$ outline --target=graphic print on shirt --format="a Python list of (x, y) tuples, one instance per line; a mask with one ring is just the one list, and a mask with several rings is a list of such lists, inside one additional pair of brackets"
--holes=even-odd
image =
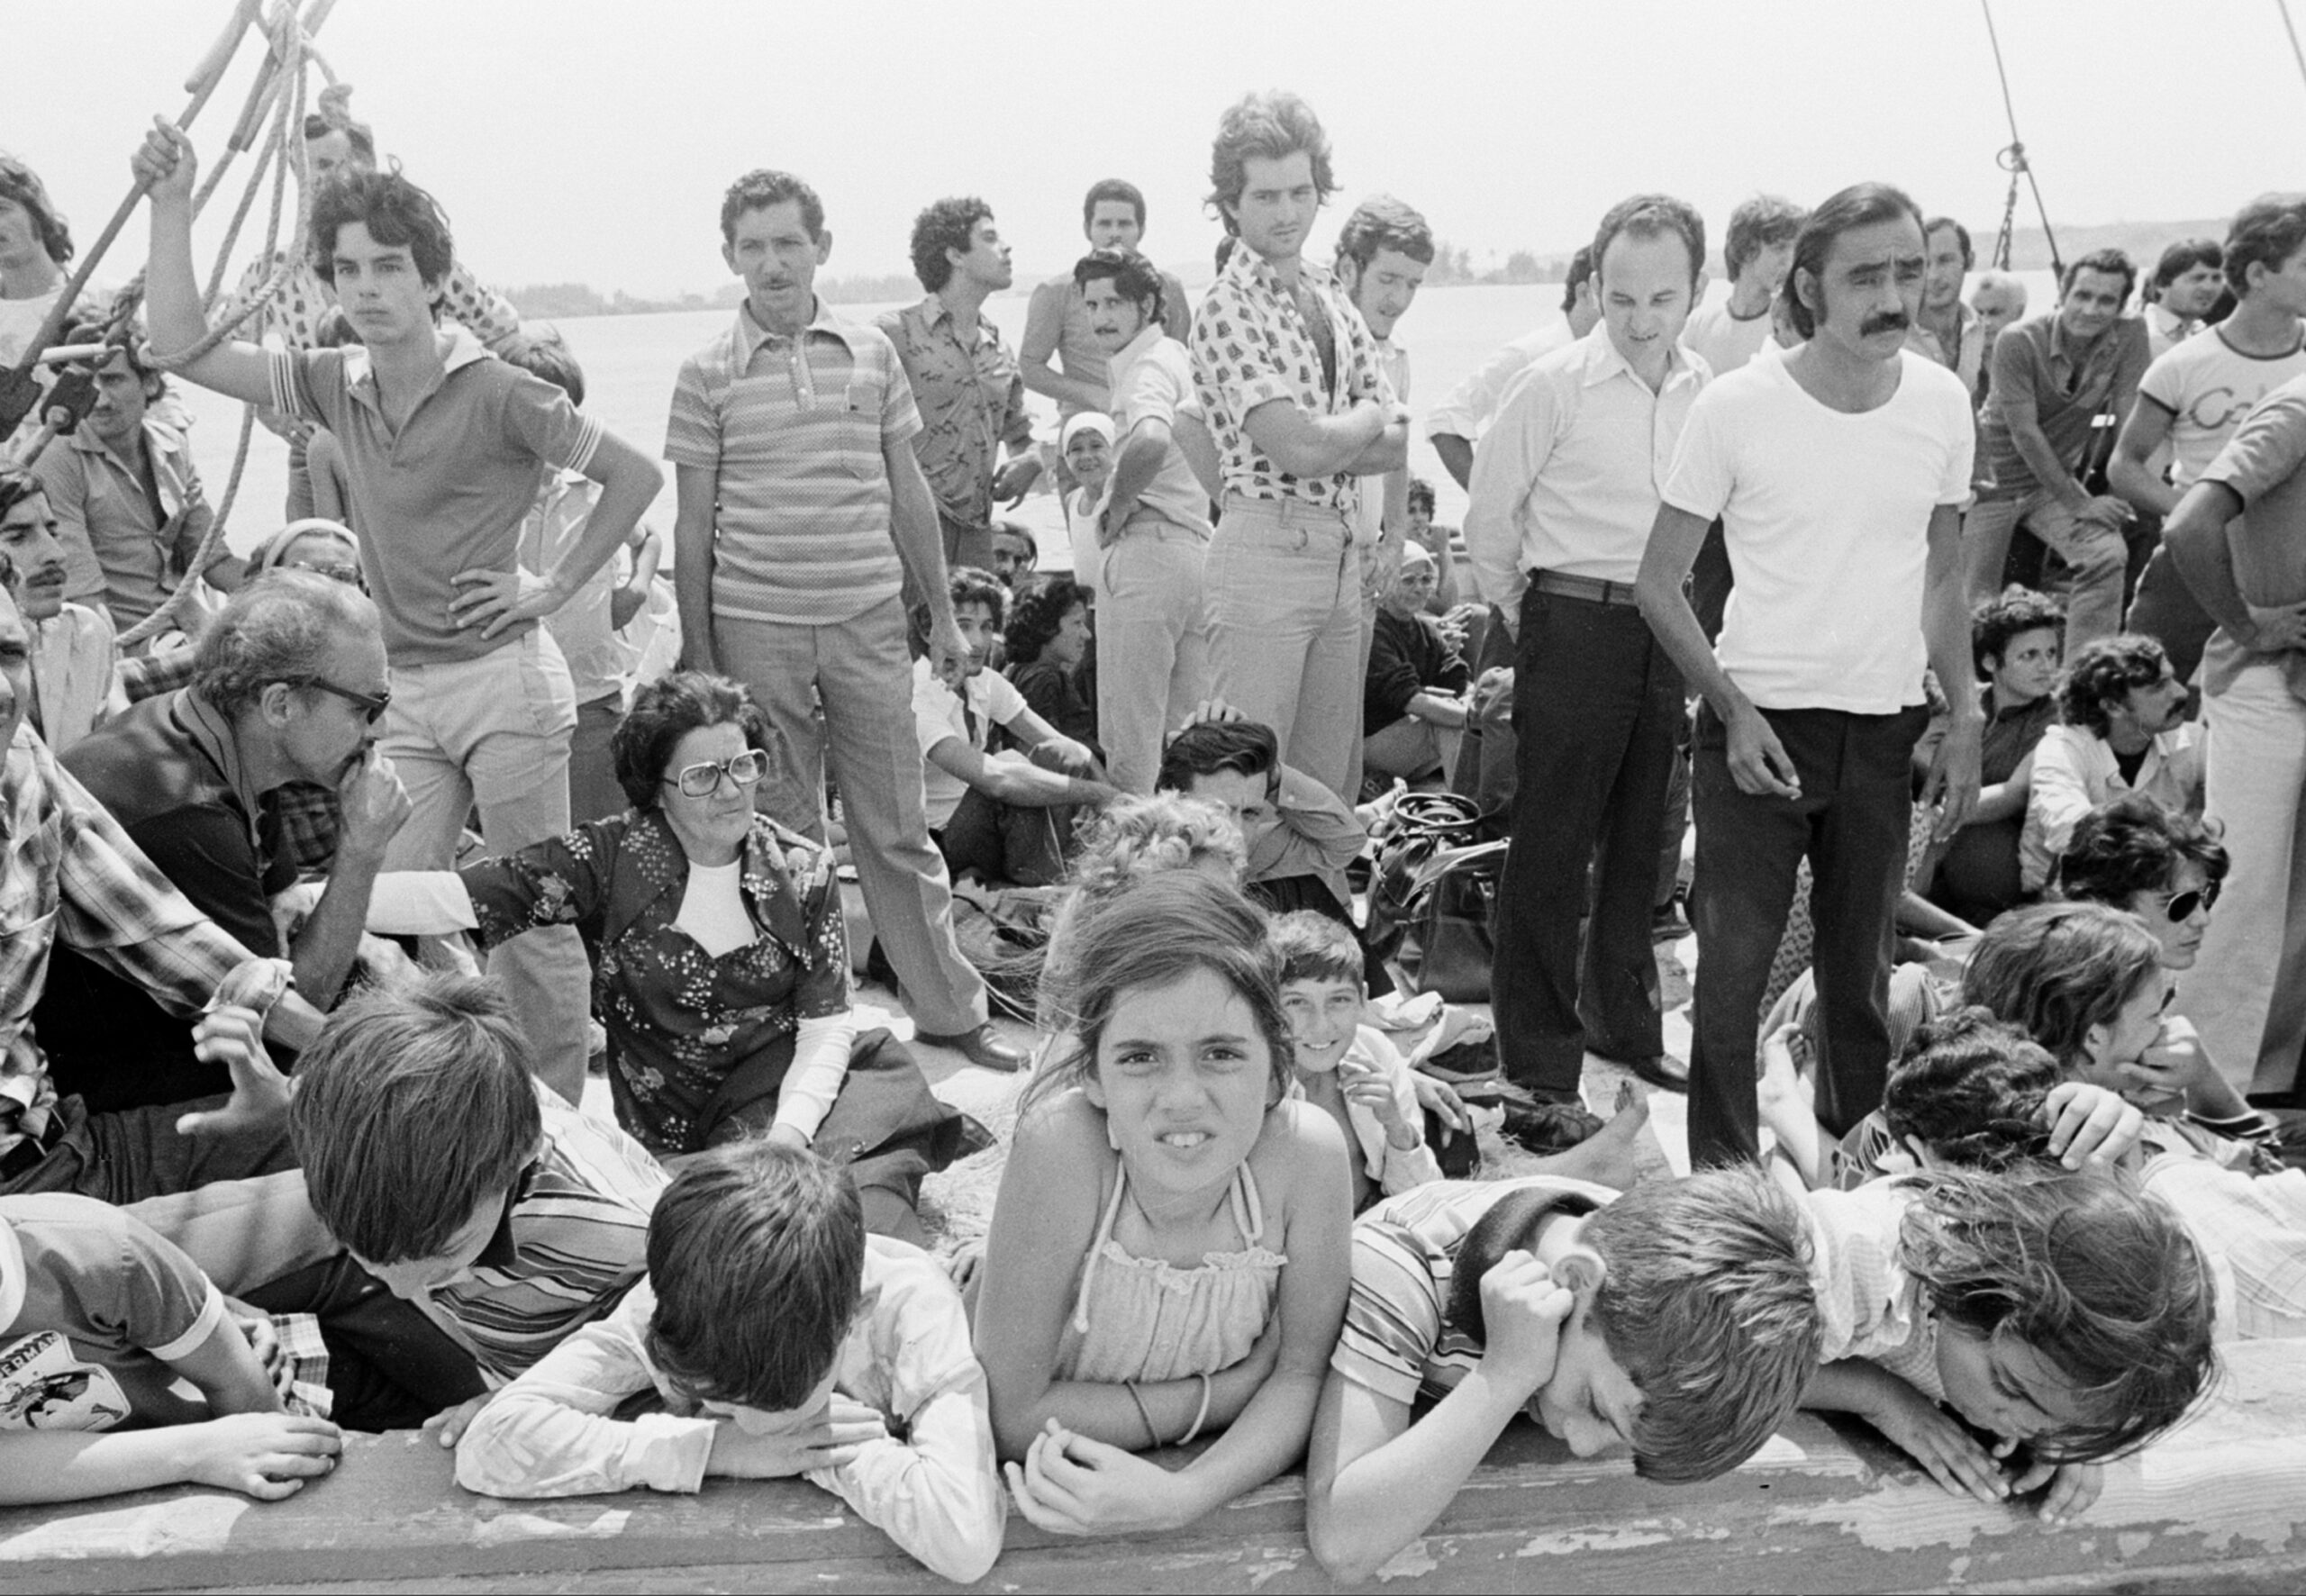
[(65, 1336), (50, 1329), (22, 1338), (0, 1352), (0, 1430), (49, 1430), (104, 1431), (116, 1427), (128, 1418), (132, 1408), (120, 1384), (107, 1368), (78, 1359)]

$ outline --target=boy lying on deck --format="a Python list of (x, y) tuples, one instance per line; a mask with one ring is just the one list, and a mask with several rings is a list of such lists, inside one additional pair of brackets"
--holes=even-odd
[(1644, 1476), (1675, 1482), (1711, 1479), (1748, 1458), (1793, 1410), (1816, 1367), (1820, 1334), (1804, 1221), (1794, 1202), (1757, 1170), (1739, 1167), (1639, 1185), (1624, 1195), (1576, 1181), (1540, 1175), (1493, 1183), (1438, 1182), (1382, 1202), (1355, 1224), (1351, 1300), (1316, 1415), (1307, 1466), (1308, 1536), (1316, 1558), (1339, 1581), (1363, 1580), (1433, 1524), (1514, 1417), (1526, 1412), (1582, 1456), (1630, 1444)]
[[(550, 1497), (647, 1488), (695, 1492), (705, 1476), (769, 1478), (799, 1475), (836, 1494), (935, 1573), (961, 1583), (982, 1578), (1002, 1550), (1005, 1501), (995, 1464), (985, 1382), (958, 1292), (937, 1264), (911, 1244), (866, 1233), (857, 1189), (843, 1172), (816, 1155), (756, 1139), (710, 1149), (687, 1165), (666, 1190), (649, 1225), (649, 1275), (607, 1319), (582, 1328), (503, 1392), (471, 1423), (458, 1448), (457, 1478), (469, 1491), (506, 1497)], [(631, 1398), (654, 1395), (656, 1408), (627, 1421), (615, 1417)]]

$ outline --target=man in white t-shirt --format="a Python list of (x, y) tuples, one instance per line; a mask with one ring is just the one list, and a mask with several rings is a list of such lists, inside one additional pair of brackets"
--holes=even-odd
[(1704, 360), (1714, 376), (1723, 376), (1745, 365), (1770, 340), (1772, 306), (1790, 268), (1793, 245), (1806, 215), (1793, 202), (1772, 195), (1757, 195), (1739, 204), (1732, 213), (1722, 249), (1730, 288), (1725, 297), (1702, 305), (1690, 315), (1681, 340)]
[[(2294, 200), (2263, 200), (2238, 213), (2220, 257), (2238, 305), (2228, 320), (2174, 343), (2149, 365), (2109, 466), (2109, 484), (2142, 514), (2166, 521), (2183, 492), (2199, 480), (2242, 421), (2269, 393), (2306, 369), (2306, 205)], [(2181, 681), (2192, 681), (2216, 624), (2181, 582), (2167, 551), (2157, 548), (2140, 579), (2126, 626), (2161, 640)], [(2193, 292), (2183, 277), (2165, 298), (2178, 299), (2181, 289)]]
[[(1103, 779), (1095, 757), (1086, 746), (1063, 736), (1029, 707), (1013, 684), (985, 668), (1005, 619), (1006, 590), (986, 572), (961, 566), (949, 578), (955, 616), (971, 650), (958, 679), (947, 679), (927, 657), (914, 661), (913, 714), (924, 761), (924, 797), (929, 830), (954, 879), (971, 867), (989, 881), (1045, 886), (1063, 877), (1071, 843), (1073, 813), (1080, 805), (1101, 807), (1121, 794)], [(988, 751), (991, 728), (997, 723), (1023, 751)]]
[(1593, 264), (1589, 245), (1574, 254), (1564, 286), (1563, 320), (1505, 343), (1440, 401), (1426, 418), (1429, 440), (1444, 466), (1461, 488), (1469, 487), (1475, 444), (1495, 416), (1513, 379), (1542, 356), (1584, 337), (1601, 319), (1593, 283)]
[[(1838, 1135), (1878, 1105), (1891, 1049), (1885, 1012), (1893, 911), (1900, 897), (1911, 809), (1909, 763), (1926, 721), (1923, 670), (1933, 668), (1954, 712), (1924, 790), (1943, 837), (1957, 830), (1978, 797), (1981, 723), (1961, 583), (1959, 508), (1968, 496), (1975, 439), (1968, 396), (1956, 376), (1902, 346), (1920, 304), (1925, 251), (1922, 217), (1906, 195), (1884, 184), (1845, 188), (1811, 213), (1799, 238), (1784, 296), (1802, 347), (1714, 381), (1692, 405), (1637, 582), (1640, 610), (1705, 703), (1696, 732), (1693, 789), (1699, 848), (1691, 914), (1699, 939), (1689, 1128), (1693, 1165), (1757, 1156), (1756, 1020), (1803, 857), (1813, 868), (1814, 957), (1822, 1016), (1818, 1117)], [(1682, 586), (1709, 525), (1720, 517), (1736, 579), (1715, 657)]]

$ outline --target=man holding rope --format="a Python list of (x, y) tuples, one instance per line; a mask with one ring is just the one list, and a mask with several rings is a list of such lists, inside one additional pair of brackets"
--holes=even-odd
[[(449, 868), (465, 817), (477, 800), (487, 847), (500, 854), (566, 831), (569, 823), (567, 767), (576, 707), (567, 665), (539, 621), (560, 607), (625, 539), (662, 482), (654, 463), (576, 412), (558, 388), (493, 358), (460, 330), (442, 331), (436, 321), (454, 249), (445, 221), (430, 196), (396, 173), (346, 171), (313, 199), (311, 251), (363, 341), (362, 349), (269, 352), (242, 339), (212, 339), (194, 271), (190, 231), (195, 159), (184, 133), (159, 120), (132, 163), (153, 204), (147, 291), (152, 337), (160, 358), (198, 385), (326, 426), (344, 449), (366, 577), (383, 617), (390, 688), (365, 706), (384, 721), (379, 748), (403, 775), (413, 810), (386, 860), (388, 869)], [(575, 929), (557, 927), (517, 939), (495, 954), (547, 1083), (575, 1102), (586, 1070), (588, 967)], [(519, 527), (533, 499), (540, 465), (581, 471), (604, 487), (586, 535), (550, 573), (525, 573), (517, 562)]]

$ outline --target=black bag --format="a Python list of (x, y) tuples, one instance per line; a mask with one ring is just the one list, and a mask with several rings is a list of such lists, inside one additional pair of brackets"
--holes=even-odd
[(1405, 981), (1418, 992), (1435, 992), (1452, 1003), (1489, 1002), (1493, 910), (1509, 840), (1500, 840), (1436, 850), (1409, 879), (1409, 892), (1414, 911), (1394, 960)]
[(1450, 793), (1418, 793), (1403, 794), (1395, 807), (1393, 830), (1381, 847), (1371, 891), (1364, 944), (1367, 956), (1375, 960), (1394, 958), (1419, 911), (1417, 876), (1437, 851), (1474, 843), (1481, 812), (1474, 800)]

